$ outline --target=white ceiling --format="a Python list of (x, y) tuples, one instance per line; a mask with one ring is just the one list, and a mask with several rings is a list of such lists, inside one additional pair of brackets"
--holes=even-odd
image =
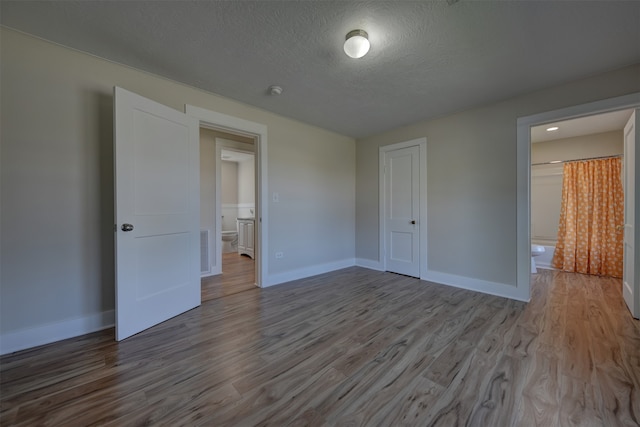
[[(0, 22), (4, 25), (70, 47), (232, 98), (276, 113), (354, 137), (367, 136), (415, 122), (489, 103), (640, 62), (640, 1), (457, 1), (324, 1), (4, 1), (0, 1)], [(349, 59), (341, 49), (347, 31), (359, 28), (369, 32), (371, 52), (362, 59)], [(271, 84), (284, 87), (281, 96), (270, 96), (266, 90)]]

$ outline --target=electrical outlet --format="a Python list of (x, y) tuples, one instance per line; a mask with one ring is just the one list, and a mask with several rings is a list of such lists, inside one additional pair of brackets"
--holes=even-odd
[(275, 255), (276, 259), (280, 259), (283, 258), (284, 255), (283, 252), (279, 251), (280, 252), (276, 252)]

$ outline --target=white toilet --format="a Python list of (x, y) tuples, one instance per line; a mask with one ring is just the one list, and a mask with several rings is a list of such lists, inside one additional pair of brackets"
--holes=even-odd
[(535, 262), (534, 257), (538, 256), (544, 253), (546, 251), (545, 250), (544, 246), (536, 245), (531, 245), (531, 273), (533, 274), (537, 273), (537, 270)]
[(226, 253), (237, 252), (238, 234), (234, 229), (230, 231), (222, 231), (222, 253)]

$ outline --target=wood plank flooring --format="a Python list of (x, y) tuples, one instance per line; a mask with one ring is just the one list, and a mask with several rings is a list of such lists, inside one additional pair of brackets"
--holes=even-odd
[(532, 301), (527, 304), (421, 281), (407, 277), (354, 267), (262, 290), (257, 288), (205, 302), (202, 306), (117, 344), (112, 329), (0, 358), (0, 425), (111, 426), (159, 425), (166, 426), (492, 426), (638, 426), (640, 421), (640, 322), (633, 320), (623, 303), (619, 280), (544, 270), (533, 276)]
[(203, 302), (246, 291), (256, 289), (255, 282), (255, 264), (254, 260), (247, 256), (241, 255), (237, 253), (222, 253), (222, 269), (223, 273), (219, 275), (207, 277), (201, 279), (201, 300)]

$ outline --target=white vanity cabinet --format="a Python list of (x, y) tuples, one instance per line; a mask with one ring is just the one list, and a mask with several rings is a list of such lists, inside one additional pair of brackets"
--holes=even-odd
[(254, 259), (254, 240), (255, 218), (237, 218), (238, 242), (238, 252), (240, 255), (245, 254)]

